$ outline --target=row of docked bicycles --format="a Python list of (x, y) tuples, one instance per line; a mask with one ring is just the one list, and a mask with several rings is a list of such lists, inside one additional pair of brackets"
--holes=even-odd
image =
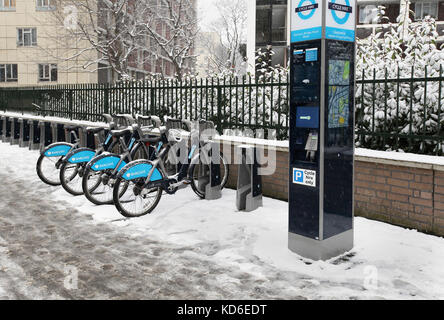
[[(102, 115), (108, 125), (101, 127), (90, 127), (85, 129), (87, 133), (95, 137), (97, 149), (80, 147), (79, 126), (65, 126), (73, 143), (64, 142), (54, 143), (41, 152), (36, 168), (39, 178), (45, 183), (52, 186), (61, 186), (69, 193), (75, 196), (85, 195), (90, 202), (97, 205), (114, 204), (119, 212), (126, 217), (139, 217), (150, 213), (155, 209), (164, 193), (171, 195), (190, 185), (195, 193), (201, 198), (205, 198), (205, 188), (199, 188), (199, 173), (203, 166), (201, 150), (206, 150), (211, 138), (201, 136), (202, 128), (215, 128), (211, 122), (201, 121), (195, 123), (185, 120), (165, 118), (163, 124), (160, 118), (154, 116), (108, 115)], [(216, 162), (221, 188), (223, 188), (228, 180), (229, 170), (228, 163), (220, 151), (216, 158), (211, 155), (213, 163)]]

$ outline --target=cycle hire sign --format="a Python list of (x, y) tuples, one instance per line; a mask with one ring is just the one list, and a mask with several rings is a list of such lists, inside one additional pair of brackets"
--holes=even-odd
[(355, 0), (327, 0), (327, 5), (326, 22), (325, 37), (329, 39), (354, 42), (355, 40), (356, 9), (356, 4)]
[(316, 187), (316, 171), (303, 169), (294, 168), (293, 171), (293, 183), (296, 184), (312, 187)]
[(297, 42), (310, 40), (321, 39), (322, 37), (322, 0), (292, 0), (291, 15), (291, 42)]

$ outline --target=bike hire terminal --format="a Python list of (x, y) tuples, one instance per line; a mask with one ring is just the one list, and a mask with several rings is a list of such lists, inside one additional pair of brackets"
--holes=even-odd
[(291, 0), (291, 71), (290, 146), (289, 222), (289, 249), (304, 257), (316, 260), (326, 260), (353, 249), (353, 197), (354, 145), (354, 90), (356, 0)]

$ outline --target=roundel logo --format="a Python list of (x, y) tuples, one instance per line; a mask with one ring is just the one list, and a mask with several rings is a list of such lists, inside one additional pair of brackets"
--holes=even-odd
[(315, 12), (318, 7), (318, 5), (315, 0), (301, 0), (298, 5), (299, 6), (295, 9), (300, 19), (304, 20), (308, 20), (309, 19), (313, 16)]
[[(336, 23), (342, 25), (346, 23), (350, 17), (350, 16), (352, 12), (352, 8), (350, 5), (350, 0), (345, 0), (345, 5), (336, 3), (336, 0), (331, 0), (333, 1), (329, 2), (328, 6), (331, 12), (333, 18)], [(337, 12), (345, 13), (345, 15), (341, 17), (340, 17)]]

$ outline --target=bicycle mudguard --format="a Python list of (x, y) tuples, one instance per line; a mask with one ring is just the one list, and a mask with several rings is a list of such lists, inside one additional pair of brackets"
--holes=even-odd
[(91, 161), (96, 155), (96, 153), (94, 150), (87, 148), (81, 148), (73, 150), (67, 154), (66, 158), (68, 162), (72, 164), (87, 163)]
[[(152, 163), (146, 160), (137, 160), (129, 164), (119, 173), (119, 177), (121, 177), (126, 180), (129, 181), (140, 178), (147, 178), (153, 167)], [(163, 179), (161, 172), (156, 168), (153, 173), (151, 177), (150, 181), (158, 181)]]
[[(120, 156), (115, 154), (105, 154), (94, 158), (94, 159), (89, 162), (88, 166), (94, 171), (101, 171), (110, 169), (114, 170), (117, 166), (120, 160)], [(119, 165), (118, 171), (121, 171), (126, 164), (127, 163), (123, 160), (120, 166)]]
[(73, 149), (74, 145), (69, 143), (59, 142), (60, 143), (56, 143), (52, 144), (43, 150), (45, 151), (41, 153), (47, 157), (60, 157), (65, 156)]

